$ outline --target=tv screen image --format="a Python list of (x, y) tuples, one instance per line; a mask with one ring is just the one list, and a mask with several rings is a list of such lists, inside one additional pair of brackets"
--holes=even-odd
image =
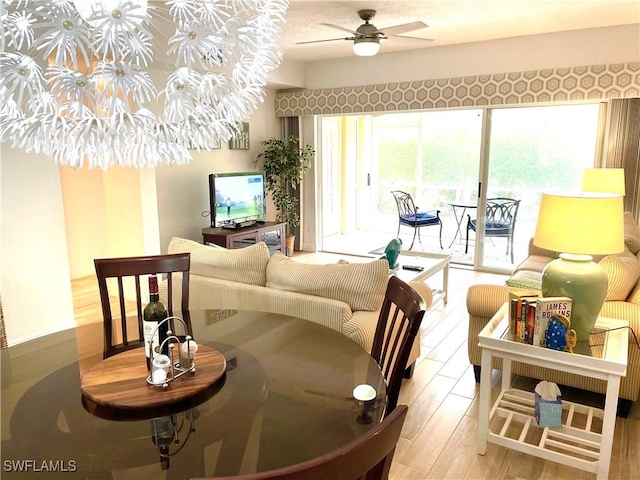
[(264, 191), (265, 177), (263, 172), (240, 172), (238, 173), (214, 173), (209, 176), (210, 198), (211, 226), (223, 226), (251, 220), (263, 219), (266, 214), (265, 196)]

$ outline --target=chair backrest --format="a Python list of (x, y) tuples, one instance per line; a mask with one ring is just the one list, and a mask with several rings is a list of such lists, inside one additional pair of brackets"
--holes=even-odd
[(396, 276), (391, 276), (389, 281), (380, 313), (376, 330), (371, 354), (380, 367), (387, 383), (387, 409), (385, 415), (389, 414), (396, 407), (404, 373), (411, 350), (425, 312), (426, 307), (423, 299), (413, 288)]
[(260, 473), (229, 477), (216, 477), (217, 480), (355, 480), (361, 479), (372, 480), (387, 480), (396, 445), (398, 441), (408, 409), (407, 405), (399, 405), (395, 410), (372, 429), (352, 442), (320, 457), (301, 463), (275, 470)]
[[(103, 315), (105, 340), (104, 357), (106, 358), (122, 351), (137, 347), (144, 344), (143, 325), (143, 310), (149, 299), (141, 297), (141, 276), (146, 282), (146, 276), (154, 274), (166, 274), (168, 289), (167, 309), (169, 316), (173, 316), (174, 312), (173, 303), (174, 273), (180, 272), (182, 276), (181, 291), (182, 295), (180, 309), (189, 334), (191, 334), (191, 325), (188, 308), (189, 300), (189, 285), (190, 253), (178, 253), (180, 254), (118, 258), (96, 259), (94, 261), (100, 294)], [(133, 332), (127, 327), (127, 305), (131, 302), (125, 300), (125, 285), (123, 281), (127, 277), (132, 277), (135, 285), (137, 321), (137, 331)], [(110, 278), (117, 279), (118, 290), (117, 294), (118, 316), (112, 314), (111, 303), (107, 285)], [(119, 320), (119, 324), (114, 325), (114, 320)], [(176, 331), (172, 324), (172, 331)]]
[(515, 225), (520, 200), (509, 198), (493, 198), (487, 199), (486, 212), (486, 225), (510, 225), (512, 232)]
[(410, 194), (406, 192), (396, 190), (391, 192), (394, 197), (398, 210), (399, 216), (405, 218), (410, 218), (414, 219), (417, 213), (415, 204)]

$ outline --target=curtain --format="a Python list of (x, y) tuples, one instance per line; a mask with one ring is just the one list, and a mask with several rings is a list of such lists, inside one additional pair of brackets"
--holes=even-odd
[(640, 220), (640, 98), (631, 98), (627, 99), (613, 99), (608, 101), (605, 128), (605, 135), (603, 151), (603, 167), (616, 168), (623, 168), (625, 173), (625, 187), (624, 210), (632, 212), (637, 222)]
[(2, 308), (2, 304), (1, 295), (0, 298), (0, 349), (8, 348), (4, 324), (4, 321)]

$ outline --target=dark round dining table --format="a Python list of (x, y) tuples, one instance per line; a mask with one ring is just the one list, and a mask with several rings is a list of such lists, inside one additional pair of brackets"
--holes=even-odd
[[(269, 313), (229, 310), (191, 310), (190, 314), (195, 341), (223, 353), (227, 370), (210, 388), (193, 397), (159, 410), (129, 412), (96, 406), (82, 396), (81, 376), (102, 361), (103, 332), (101, 323), (84, 325), (13, 346), (1, 351), (2, 439), (1, 446), (2, 478), (31, 478), (180, 479), (234, 475), (271, 470), (311, 459), (345, 445), (375, 426), (383, 416), (386, 399), (385, 381), (377, 364), (361, 346), (336, 331), (308, 321)], [(375, 401), (365, 406), (353, 399), (352, 390), (359, 384), (370, 384), (378, 392)], [(172, 382), (189, 382), (189, 373)], [(145, 362), (144, 350), (140, 347), (140, 361)]]

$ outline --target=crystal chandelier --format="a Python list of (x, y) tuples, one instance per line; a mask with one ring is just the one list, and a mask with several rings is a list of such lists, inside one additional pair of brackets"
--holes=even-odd
[(184, 164), (191, 160), (190, 148), (209, 150), (216, 143), (229, 140), (237, 131), (241, 123), (263, 101), (269, 72), (278, 67), (283, 55), (276, 44), (288, 5), (288, 0), (106, 0), (0, 0), (0, 140), (28, 152), (44, 153), (59, 164), (78, 167), (86, 163), (90, 167), (128, 166), (137, 168)]

